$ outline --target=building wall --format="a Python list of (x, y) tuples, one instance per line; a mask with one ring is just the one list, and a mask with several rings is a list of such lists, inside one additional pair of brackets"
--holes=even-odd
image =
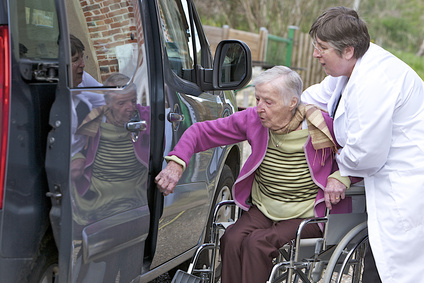
[[(83, 0), (77, 1), (67, 0), (68, 12), (68, 19), (70, 32), (82, 40), (86, 48), (85, 54), (89, 56), (86, 65), (86, 71), (101, 82), (105, 80), (110, 74), (119, 71), (115, 47), (131, 43), (137, 43), (136, 26), (134, 15), (134, 9), (130, 1), (126, 0), (119, 2), (115, 0)], [(133, 32), (135, 39), (130, 39)]]

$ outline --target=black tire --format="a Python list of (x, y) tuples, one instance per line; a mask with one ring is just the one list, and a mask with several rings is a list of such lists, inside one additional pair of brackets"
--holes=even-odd
[[(235, 181), (235, 180), (230, 167), (228, 165), (224, 165), (218, 184), (217, 189), (215, 193), (212, 205), (212, 213), (214, 208), (219, 202), (227, 200), (233, 200), (232, 191), (232, 187)], [(227, 221), (231, 219), (234, 220), (235, 214), (235, 206), (229, 207), (224, 207), (219, 210), (217, 220), (218, 222)], [(210, 225), (207, 226), (210, 227)], [(210, 224), (212, 223), (207, 223)]]
[(46, 238), (40, 248), (39, 253), (37, 258), (33, 263), (31, 273), (28, 279), (28, 283), (51, 283), (58, 282), (57, 279), (59, 273), (58, 258), (58, 253), (53, 238), (49, 235), (47, 240)]

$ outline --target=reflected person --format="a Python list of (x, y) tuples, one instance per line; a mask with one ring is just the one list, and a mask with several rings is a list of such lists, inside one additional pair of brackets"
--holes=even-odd
[[(105, 93), (105, 99), (106, 105), (93, 109), (83, 121), (77, 130), (77, 134), (87, 136), (85, 149), (78, 153), (76, 157), (84, 160), (84, 167), (83, 174), (74, 180), (75, 189), (73, 193), (75, 206), (75, 220), (78, 227), (83, 228), (87, 225), (135, 208), (140, 208), (148, 210), (147, 199), (147, 167), (149, 148), (148, 133), (150, 112), (148, 107), (137, 104), (137, 90), (135, 84), (125, 75), (118, 73), (111, 75), (105, 82), (105, 86), (118, 87), (124, 87), (123, 90), (112, 90)], [(110, 258), (106, 255), (82, 267), (79, 277), (84, 278), (88, 276), (90, 267), (104, 262), (106, 266), (102, 282), (128, 282), (138, 275), (121, 271), (133, 269), (127, 267), (134, 263), (132, 257)], [(139, 133), (138, 139), (134, 141), (129, 131), (123, 126), (134, 117), (146, 121), (147, 128)], [(120, 254), (125, 254), (127, 250), (123, 249)]]
[[(94, 108), (104, 105), (105, 103), (103, 95), (98, 93), (85, 91), (78, 92), (74, 91), (71, 100), (71, 149), (71, 177), (74, 178), (82, 174), (84, 163), (84, 159), (74, 158), (75, 154), (81, 151), (86, 143), (86, 138), (84, 135), (80, 135), (76, 133), (78, 127), (89, 112)], [(72, 57), (71, 61), (72, 79), (73, 87), (99, 87), (103, 85), (98, 82), (90, 75), (84, 71), (85, 65), (85, 54), (84, 56), (85, 47), (80, 39), (71, 34), (70, 37), (71, 55)]]
[(136, 88), (135, 84), (129, 82), (129, 78), (122, 74), (118, 73), (111, 75), (105, 82), (105, 86), (124, 86), (128, 84), (123, 90), (109, 91), (105, 94), (106, 105), (92, 110), (79, 127), (77, 133), (88, 137), (85, 151), (79, 153), (79, 158), (83, 158), (85, 162), (83, 175), (74, 180), (77, 193), (78, 207), (82, 212), (83, 222), (89, 222), (106, 217), (118, 211), (123, 211), (129, 208), (147, 205), (147, 199), (145, 185), (147, 178), (148, 146), (148, 128), (144, 131), (140, 131), (138, 140), (134, 142), (129, 131), (123, 126), (136, 114), (149, 125), (149, 107), (137, 105)]

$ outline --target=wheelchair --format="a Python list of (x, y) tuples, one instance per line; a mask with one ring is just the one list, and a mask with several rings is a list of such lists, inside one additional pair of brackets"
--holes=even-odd
[[(267, 283), (287, 282), (318, 283), (362, 282), (365, 254), (369, 248), (368, 234), (367, 229), (364, 185), (361, 181), (347, 190), (345, 196), (352, 198), (352, 212), (344, 214), (332, 214), (327, 210), (325, 217), (306, 219), (302, 221), (297, 230), (296, 238), (279, 249), (279, 256), (273, 260), (274, 265)], [(238, 209), (232, 200), (218, 203), (214, 210), (210, 237), (209, 241), (199, 247), (194, 255), (187, 271), (178, 270), (171, 282), (175, 283), (220, 282), (220, 270), (219, 239), (227, 227), (235, 222), (240, 213), (236, 213), (234, 219), (220, 219), (223, 209)], [(323, 234), (322, 238), (302, 239), (302, 231), (307, 224), (324, 224)], [(208, 256), (208, 265), (199, 266), (199, 258)]]

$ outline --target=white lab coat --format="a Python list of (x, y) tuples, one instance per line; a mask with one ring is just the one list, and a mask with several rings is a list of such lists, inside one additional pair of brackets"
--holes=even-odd
[(342, 91), (343, 94), (334, 117), (334, 129), (337, 141), (343, 148), (336, 157), (342, 175), (363, 177), (365, 183), (368, 220), (369, 239), (380, 275), (383, 282), (424, 282), (424, 82), (411, 68), (391, 54), (376, 45), (372, 44), (363, 57), (358, 60), (350, 77), (328, 77), (320, 84), (312, 86), (304, 92), (302, 100), (308, 103), (315, 103), (332, 113)]

